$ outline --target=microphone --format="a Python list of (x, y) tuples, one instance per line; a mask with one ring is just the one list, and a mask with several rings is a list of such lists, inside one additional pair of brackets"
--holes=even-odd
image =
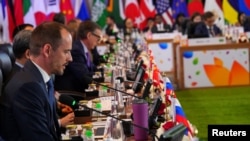
[(145, 99), (148, 97), (149, 97), (150, 89), (153, 83), (152, 79), (148, 79), (146, 85), (144, 89), (144, 91), (142, 95), (142, 98)]
[[(149, 129), (141, 126), (139, 125), (134, 124), (127, 121), (121, 119), (117, 117), (110, 114), (108, 114), (104, 112), (102, 112), (98, 110), (91, 108), (86, 105), (82, 104), (80, 104), (80, 106), (81, 106), (86, 109), (97, 112), (98, 113), (99, 113), (108, 117), (111, 117), (118, 120), (123, 122), (126, 123), (130, 124), (139, 128), (143, 129), (147, 131), (149, 131)], [(70, 96), (66, 95), (61, 95), (59, 99), (60, 102), (65, 104), (73, 108), (74, 106), (74, 109), (78, 109), (76, 108), (79, 107), (79, 102), (78, 104), (75, 100), (75, 99)]]
[(149, 112), (149, 129), (141, 126), (130, 122), (128, 121), (123, 120), (117, 117), (107, 113), (91, 108), (86, 105), (77, 103), (75, 99), (72, 97), (68, 95), (61, 95), (59, 99), (60, 102), (69, 106), (73, 108), (74, 110), (79, 109), (79, 106), (81, 106), (86, 109), (91, 111), (95, 111), (95, 112), (99, 113), (108, 117), (111, 117), (115, 119), (123, 122), (125, 126), (126, 125), (132, 125), (141, 129), (145, 130), (150, 133), (155, 137), (158, 138), (154, 132), (155, 131), (151, 131), (150, 129), (154, 129), (158, 128), (157, 123), (156, 123), (158, 120), (157, 116), (157, 112), (159, 109), (162, 102), (162, 100), (160, 96), (156, 99), (150, 111)]
[(69, 106), (74, 110), (79, 108), (78, 104), (74, 98), (68, 95), (62, 94), (61, 96), (60, 94), (59, 101), (60, 102)]

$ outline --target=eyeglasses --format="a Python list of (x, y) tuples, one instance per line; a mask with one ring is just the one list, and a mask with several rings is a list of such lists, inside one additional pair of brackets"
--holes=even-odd
[(98, 38), (98, 41), (100, 41), (102, 37), (101, 36), (96, 34), (97, 33), (91, 32), (91, 34)]

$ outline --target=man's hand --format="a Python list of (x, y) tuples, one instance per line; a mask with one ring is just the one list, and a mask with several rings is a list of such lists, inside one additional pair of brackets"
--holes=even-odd
[(60, 119), (60, 123), (61, 127), (66, 127), (66, 126), (74, 123), (74, 118), (75, 116), (73, 112), (71, 113), (70, 113)]
[(70, 106), (63, 104), (59, 102), (58, 103), (58, 108), (62, 110), (60, 111), (64, 114), (67, 114), (73, 112), (73, 110)]

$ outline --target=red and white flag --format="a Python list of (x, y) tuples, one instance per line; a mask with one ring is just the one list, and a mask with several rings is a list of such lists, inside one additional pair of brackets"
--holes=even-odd
[(2, 36), (0, 40), (2, 40), (2, 42), (11, 42), (12, 40), (12, 33), (15, 26), (15, 23), (14, 23), (12, 14), (10, 10), (9, 4), (7, 0), (0, 0), (0, 28), (2, 28), (2, 33), (0, 33), (0, 36)]
[[(154, 18), (156, 14), (156, 10), (152, 0), (140, 0), (140, 4), (139, 4), (140, 6), (141, 14), (145, 15), (143, 16), (148, 18), (150, 17)], [(140, 27), (141, 29), (145, 27), (147, 23), (147, 19), (145, 17), (145, 21), (144, 19), (143, 23), (141, 23)]]
[(47, 20), (52, 21), (53, 18), (55, 14), (56, 13), (60, 12), (60, 5), (59, 0), (45, 0), (46, 2), (46, 7), (45, 5), (46, 9)]
[(46, 12), (45, 1), (43, 1), (33, 0), (33, 7), (35, 19), (36, 25), (38, 25), (45, 21), (46, 21)]
[(137, 0), (126, 0), (125, 5), (125, 15), (127, 18), (131, 18), (133, 21), (135, 25), (135, 26), (139, 28), (141, 23), (145, 20), (145, 17), (142, 13), (141, 15), (141, 11)]

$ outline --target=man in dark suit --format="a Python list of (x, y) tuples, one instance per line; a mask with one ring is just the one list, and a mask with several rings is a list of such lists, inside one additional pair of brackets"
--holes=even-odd
[(170, 25), (163, 22), (161, 14), (157, 14), (155, 17), (155, 25), (152, 27), (151, 32), (154, 33), (159, 33), (172, 32), (172, 30), (170, 29), (172, 29)]
[(83, 92), (88, 88), (88, 84), (92, 83), (93, 78), (92, 77), (94, 73), (96, 70), (96, 66), (93, 64), (91, 50), (93, 50), (98, 43), (101, 39), (102, 31), (100, 27), (95, 22), (89, 21), (85, 21), (80, 24), (78, 31), (78, 34), (79, 40), (76, 40), (73, 44), (72, 51), (71, 51), (73, 59), (73, 60), (66, 68), (65, 73), (61, 76), (56, 75), (55, 80), (55, 89), (59, 91), (60, 90), (66, 90), (70, 91)]
[(15, 58), (15, 64), (13, 65), (11, 73), (8, 80), (13, 77), (14, 74), (22, 68), (29, 58), (29, 47), (30, 39), (32, 31), (30, 30), (22, 30), (16, 35), (13, 41), (13, 51)]
[(10, 141), (14, 141), (18, 140), (21, 141), (25, 140), (36, 141), (60, 141), (60, 131), (56, 113), (56, 104), (54, 95), (53, 84), (50, 77), (53, 74), (62, 75), (67, 64), (73, 59), (70, 52), (72, 48), (72, 38), (71, 34), (64, 25), (54, 22), (46, 22), (36, 27), (31, 36), (30, 43), (30, 59), (27, 61), (22, 69), (16, 73), (14, 77), (9, 81), (4, 90), (2, 108), (3, 111), (1, 123), (1, 128), (4, 129), (2, 135), (3, 139)]
[[(10, 79), (14, 76), (14, 74), (21, 70), (24, 66), (24, 65), (29, 59), (29, 46), (32, 30), (20, 30), (15, 36), (13, 42), (13, 51), (15, 58), (15, 63), (12, 68), (11, 73), (8, 78), (5, 84), (7, 84)], [(72, 120), (71, 122), (72, 117), (74, 117), (74, 113), (72, 111), (69, 113), (63, 113), (67, 116), (64, 116), (59, 119), (58, 120), (60, 124), (61, 127), (64, 127), (69, 124), (72, 124)], [(56, 110), (61, 111), (62, 111), (63, 108), (67, 109), (70, 107), (66, 105), (61, 103), (60, 104), (57, 100), (58, 109)]]
[(211, 37), (222, 36), (222, 32), (220, 28), (214, 24), (215, 20), (215, 17), (213, 13), (209, 11), (205, 13), (204, 14), (203, 16), (204, 20), (205, 21), (200, 23), (196, 26), (194, 35), (197, 37), (199, 36), (206, 37)]

